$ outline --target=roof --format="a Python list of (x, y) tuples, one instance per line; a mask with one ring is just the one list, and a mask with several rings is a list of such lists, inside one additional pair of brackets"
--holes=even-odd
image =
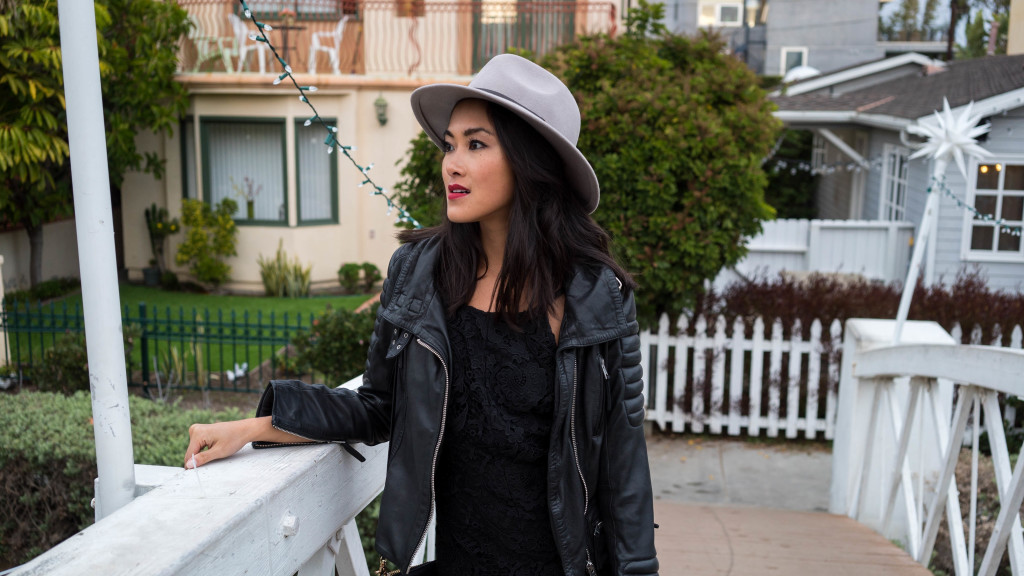
[[(853, 121), (852, 115), (865, 115), (890, 118), (899, 123), (900, 119), (914, 121), (943, 108), (943, 98), (947, 99), (951, 108), (998, 98), (1006, 94), (1024, 90), (1024, 54), (1009, 56), (992, 56), (976, 59), (949, 62), (942, 69), (924, 68), (921, 74), (892, 80), (834, 96), (821, 92), (771, 97), (779, 109), (778, 116), (784, 119), (796, 117), (795, 113), (808, 113), (808, 116), (825, 117), (827, 113), (839, 113), (849, 121)], [(1016, 98), (1000, 103), (1002, 111), (1024, 105), (1024, 100)], [(985, 110), (989, 114), (1000, 110)]]
[[(789, 84), (785, 89), (786, 95), (795, 95), (815, 91), (834, 86), (856, 79), (862, 78), (904, 66), (915, 65), (922, 67), (929, 66), (944, 66), (943, 62), (915, 53), (905, 53), (897, 56), (869, 61), (851, 65), (831, 71), (823, 75), (800, 80)], [(777, 97), (782, 94), (779, 90), (770, 94)]]

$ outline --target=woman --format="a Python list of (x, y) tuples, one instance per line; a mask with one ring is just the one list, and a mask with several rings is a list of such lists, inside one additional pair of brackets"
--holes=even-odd
[[(390, 262), (361, 387), (355, 391), (284, 381), (272, 381), (261, 400), (255, 419), (191, 427), (186, 468), (233, 454), (247, 442), (262, 447), (311, 441), (391, 443), (375, 548), (405, 573), (533, 575), (657, 574), (651, 487), (643, 430), (642, 379), (632, 279), (610, 256), (607, 236), (589, 216), (600, 200), (596, 174), (576, 147), (580, 126), (579, 110), (569, 90), (545, 69), (512, 54), (494, 57), (467, 87), (441, 84), (422, 87), (411, 95), (415, 116), (444, 154), (442, 165), (447, 194), (446, 212), (439, 227), (400, 234), (403, 243)], [(436, 509), (437, 521), (436, 562), (420, 567), (411, 566)]]

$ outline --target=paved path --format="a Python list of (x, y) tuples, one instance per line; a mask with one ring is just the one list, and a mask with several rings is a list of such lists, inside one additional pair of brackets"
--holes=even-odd
[(816, 576), (824, 574), (843, 576), (931, 576), (930, 572), (879, 534), (847, 517), (828, 514), (831, 454), (827, 443), (756, 442), (683, 435), (663, 436), (657, 433), (647, 440), (655, 499), (655, 521), (661, 525), (655, 536), (662, 576)]
[(869, 528), (847, 517), (823, 513), (734, 506), (689, 504), (661, 500), (655, 503), (655, 517), (660, 527), (655, 535), (662, 576), (930, 576), (930, 572), (903, 551)]

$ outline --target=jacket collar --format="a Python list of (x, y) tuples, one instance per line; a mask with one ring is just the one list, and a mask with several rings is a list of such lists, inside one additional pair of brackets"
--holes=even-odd
[[(603, 266), (597, 269), (577, 265), (565, 288), (566, 301), (558, 348), (586, 346), (617, 339), (635, 332), (636, 320), (626, 316), (622, 285), (611, 270)], [(445, 308), (435, 286), (433, 272), (439, 253), (439, 239), (430, 239), (402, 246), (396, 254), (396, 260), (400, 261), (394, 287), (389, 287), (394, 295), (382, 313), (385, 320), (439, 346), (443, 345), (447, 353), (447, 337)]]

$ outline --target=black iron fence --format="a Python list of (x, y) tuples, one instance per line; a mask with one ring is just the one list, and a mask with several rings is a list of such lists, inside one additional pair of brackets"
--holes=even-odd
[[(131, 352), (126, 363), (129, 385), (143, 387), (151, 394), (163, 394), (172, 389), (260, 392), (269, 379), (297, 376), (294, 352), (289, 344), (295, 336), (310, 331), (315, 315), (297, 313), (269, 314), (177, 307), (154, 308), (141, 303), (134, 309), (125, 305), (122, 316), (123, 329), (130, 337)], [(46, 351), (56, 347), (63, 338), (78, 338), (84, 331), (84, 317), (80, 304), (8, 302), (0, 313), (0, 359), (0, 374), (6, 381), (31, 379), (34, 367), (46, 360)]]

